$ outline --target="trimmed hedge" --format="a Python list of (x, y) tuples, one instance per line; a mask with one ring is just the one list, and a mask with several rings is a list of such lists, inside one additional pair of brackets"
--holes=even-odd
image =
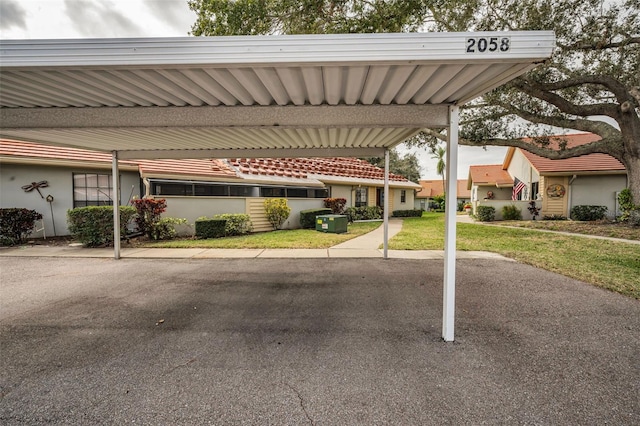
[(225, 236), (231, 236), (242, 235), (250, 233), (253, 229), (253, 225), (250, 216), (247, 214), (237, 213), (235, 214), (218, 214), (211, 217), (214, 219), (219, 219), (226, 220), (225, 232)]
[(219, 238), (225, 236), (225, 232), (227, 221), (226, 219), (215, 219), (204, 218), (196, 220), (195, 225), (195, 234), (197, 238), (207, 239), (208, 238)]
[(393, 211), (392, 216), (395, 217), (422, 217), (423, 210), (419, 209), (411, 209), (409, 210), (399, 210)]
[(329, 208), (318, 208), (316, 209), (312, 209), (304, 210), (300, 211), (300, 224), (303, 229), (315, 229), (316, 216), (332, 214), (332, 210)]
[(12, 245), (21, 243), (33, 230), (36, 220), (42, 219), (42, 215), (34, 210), (30, 210), (25, 208), (2, 208), (0, 211), (0, 245)]
[[(88, 247), (94, 247), (106, 245), (113, 243), (114, 236), (113, 227), (113, 206), (90, 206), (67, 210), (67, 219), (69, 230), (73, 236), (79, 240), (84, 245)], [(136, 213), (136, 208), (128, 206), (120, 206), (120, 231), (122, 236), (126, 235), (127, 231), (127, 225)]]
[(362, 206), (360, 207), (350, 207), (345, 210), (349, 222), (353, 222), (359, 220), (369, 220), (382, 219), (383, 211), (382, 207), (376, 206)]
[(495, 208), (492, 206), (484, 206), (480, 205), (482, 206), (478, 206), (476, 210), (477, 210), (476, 215), (477, 219), (484, 222), (494, 221), (495, 219)]
[(607, 206), (583, 205), (576, 205), (571, 210), (571, 219), (579, 221), (592, 221), (604, 219), (607, 211)]

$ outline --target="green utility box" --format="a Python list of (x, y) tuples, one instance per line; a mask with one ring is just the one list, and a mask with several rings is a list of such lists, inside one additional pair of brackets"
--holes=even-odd
[(343, 215), (320, 215), (316, 217), (316, 230), (321, 232), (330, 233), (347, 233), (347, 225), (348, 221), (347, 216)]

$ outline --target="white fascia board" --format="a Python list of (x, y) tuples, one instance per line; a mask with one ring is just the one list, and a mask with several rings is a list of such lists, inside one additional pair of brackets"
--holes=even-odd
[(319, 180), (311, 178), (302, 178), (284, 177), (269, 175), (262, 175), (240, 174), (242, 178), (243, 183), (251, 183), (273, 185), (299, 186), (302, 187), (311, 187), (324, 188), (325, 185)]
[[(0, 63), (2, 69), (25, 67), (82, 67), (163, 66), (269, 66), (285, 64), (295, 66), (324, 64), (331, 65), (360, 63), (369, 64), (400, 64), (510, 62), (530, 62), (549, 58), (555, 47), (555, 34), (551, 31), (518, 31), (514, 32), (408, 33), (311, 35), (153, 38), (37, 40), (1, 40)], [(509, 49), (505, 51), (468, 51), (469, 39), (493, 38), (508, 38)]]
[[(357, 185), (381, 187), (385, 184), (383, 179), (378, 180), (374, 179), (354, 178), (337, 176), (317, 175), (309, 175), (325, 184), (342, 185)], [(421, 188), (421, 185), (408, 181), (396, 181), (390, 180), (389, 185), (394, 188), (411, 189), (416, 189)]]

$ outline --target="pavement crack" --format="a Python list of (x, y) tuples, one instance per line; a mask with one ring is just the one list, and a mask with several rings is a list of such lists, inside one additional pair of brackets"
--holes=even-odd
[(284, 384), (296, 394), (300, 402), (300, 405), (305, 415), (309, 421), (310, 425), (314, 426), (315, 424), (312, 418), (307, 411), (305, 406), (304, 403), (304, 399), (299, 391), (289, 383), (285, 382)]
[(164, 376), (169, 374), (182, 367), (186, 367), (197, 360), (197, 356), (196, 358), (193, 358), (181, 364), (177, 365), (166, 371), (162, 374)]

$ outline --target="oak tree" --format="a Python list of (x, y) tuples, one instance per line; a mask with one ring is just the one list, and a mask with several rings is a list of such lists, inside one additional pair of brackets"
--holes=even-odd
[[(637, 204), (640, 200), (640, 0), (300, 0), (189, 0), (189, 7), (197, 13), (197, 19), (192, 28), (193, 35), (407, 32), (412, 31), (499, 31), (554, 30), (557, 38), (557, 47), (551, 59), (522, 76), (465, 106), (461, 113), (460, 144), (515, 146), (551, 159), (567, 158), (593, 153), (606, 153), (619, 160), (626, 168), (630, 189)], [(577, 147), (550, 144), (549, 135), (573, 131), (591, 132), (600, 136), (601, 140)], [(433, 146), (446, 137), (441, 130), (426, 129), (416, 140)]]

